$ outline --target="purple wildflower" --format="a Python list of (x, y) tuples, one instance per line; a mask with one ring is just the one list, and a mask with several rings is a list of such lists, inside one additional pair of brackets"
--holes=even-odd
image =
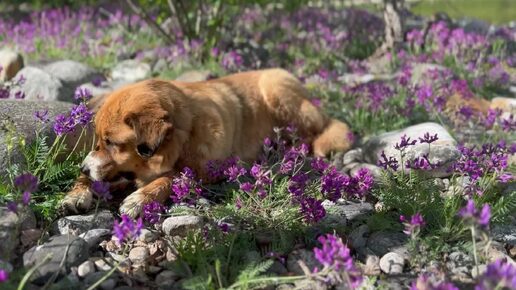
[(85, 126), (92, 120), (93, 114), (87, 107), (84, 103), (81, 103), (81, 104), (73, 106), (71, 111), (70, 116), (74, 121), (75, 125), (73, 126), (80, 125)]
[(373, 187), (374, 179), (371, 171), (366, 168), (361, 168), (355, 176), (351, 177), (349, 186), (347, 190), (349, 194), (354, 196), (358, 198), (363, 198), (369, 190)]
[(487, 129), (492, 128), (495, 123), (497, 118), (501, 115), (502, 111), (499, 109), (493, 109), (489, 108), (486, 116), (484, 120), (484, 124)]
[(297, 166), (299, 166), (306, 157), (309, 152), (309, 148), (307, 144), (302, 144), (297, 147), (293, 146), (288, 150), (285, 153), (279, 169), (280, 173), (287, 174), (295, 170)]
[(419, 170), (430, 170), (434, 169), (439, 166), (437, 165), (439, 164), (433, 164), (429, 161), (428, 156), (428, 154), (424, 154), (420, 157), (417, 157), (412, 160), (413, 161), (407, 160), (405, 163), (406, 168), (414, 169)]
[(311, 161), (311, 165), (312, 169), (319, 173), (323, 173), (329, 166), (329, 164), (325, 162), (322, 158), (318, 157), (316, 158), (315, 158)]
[(30, 173), (26, 173), (16, 177), (14, 181), (14, 185), (21, 191), (26, 192), (34, 192), (37, 190), (38, 186), (38, 178)]
[(38, 111), (35, 111), (33, 115), (35, 119), (43, 123), (45, 123), (49, 121), (48, 113), (49, 113), (48, 109), (44, 110)]
[(236, 164), (231, 166), (224, 171), (224, 175), (227, 176), (228, 180), (232, 182), (236, 182), (239, 177), (244, 175), (247, 173), (246, 169)]
[(99, 199), (103, 199), (105, 201), (112, 199), (112, 195), (110, 193), (110, 184), (107, 182), (98, 181), (94, 181), (92, 185), (91, 184), (91, 188), (93, 192)]
[(326, 212), (321, 201), (316, 199), (312, 197), (305, 197), (300, 200), (300, 211), (305, 221), (306, 222), (311, 224), (316, 223), (326, 216)]
[(11, 212), (16, 213), (18, 212), (18, 203), (13, 201), (9, 201), (11, 202), (7, 202), (7, 210)]
[(383, 160), (378, 160), (378, 166), (382, 167), (385, 169), (391, 168), (392, 170), (397, 171), (397, 170), (399, 166), (398, 162), (396, 158), (391, 156), (388, 160), (387, 158), (384, 151), (383, 150), (380, 156), (382, 159)]
[(502, 183), (507, 183), (513, 179), (513, 175), (510, 173), (504, 173), (498, 177), (498, 180)]
[(332, 267), (335, 271), (343, 270), (349, 277), (351, 284), (351, 288), (356, 288), (362, 283), (362, 277), (359, 272), (355, 267), (351, 255), (350, 250), (342, 241), (339, 237), (328, 233), (327, 235), (318, 237), (318, 241), (322, 244), (322, 248), (314, 248), (313, 251), (316, 259), (325, 267)]
[(432, 97), (433, 93), (432, 88), (430, 85), (426, 85), (426, 84), (418, 88), (417, 92), (416, 90), (416, 95), (418, 99), (419, 104), (425, 104), (427, 100), (428, 100)]
[(227, 223), (223, 222), (219, 222), (217, 225), (222, 232), (224, 233), (228, 233), (230, 230), (230, 225)]
[(503, 131), (510, 132), (515, 132), (516, 130), (516, 119), (515, 119), (513, 114), (510, 115), (510, 116), (501, 120), (502, 124), (501, 125)]
[(400, 143), (396, 143), (394, 147), (396, 149), (401, 151), (410, 146), (412, 146), (416, 144), (417, 142), (417, 140), (409, 140), (411, 139), (409, 136), (408, 138), (406, 134), (402, 136), (401, 139)]
[(342, 193), (350, 184), (350, 178), (337, 170), (334, 166), (332, 168), (326, 171), (321, 177), (321, 193), (325, 194), (326, 198), (332, 201), (335, 201), (342, 197)]
[(469, 106), (468, 105), (464, 105), (460, 107), (457, 113), (457, 115), (464, 117), (465, 120), (469, 120), (474, 114), (474, 113), (473, 109)]
[(516, 268), (513, 264), (506, 261), (498, 260), (487, 266), (486, 272), (480, 277), (479, 281), (475, 287), (475, 290), (505, 289), (516, 289)]
[(77, 87), (74, 94), (74, 99), (79, 101), (84, 102), (88, 101), (92, 96), (92, 92), (89, 89), (81, 87)]
[(172, 191), (171, 198), (174, 203), (179, 203), (183, 201), (187, 201), (189, 203), (194, 203), (197, 198), (199, 197), (202, 192), (202, 188), (200, 187), (198, 183), (195, 179), (195, 174), (190, 168), (186, 167), (182, 171), (180, 176), (173, 179), (171, 189), (172, 187)]
[(75, 127), (75, 123), (73, 119), (64, 115), (65, 114), (60, 114), (55, 117), (55, 122), (53, 128), (56, 135), (61, 136), (69, 133), (74, 131)]
[(485, 203), (480, 211), (477, 209), (473, 200), (469, 199), (465, 207), (459, 210), (458, 215), (466, 221), (471, 222), (474, 224), (478, 224), (482, 227), (486, 228), (489, 226), (490, 216), (490, 206)]
[(140, 218), (136, 221), (132, 219), (124, 213), (121, 217), (121, 221), (115, 221), (113, 228), (113, 233), (118, 239), (120, 243), (129, 242), (137, 238), (139, 235), (143, 226), (142, 218)]
[(17, 91), (14, 96), (15, 96), (15, 99), (24, 99), (26, 96), (24, 92), (22, 91)]
[(4, 269), (0, 269), (0, 283), (2, 283), (6, 282), (9, 278), (9, 273)]
[(429, 132), (426, 132), (423, 137), (424, 138), (419, 137), (420, 144), (421, 143), (426, 143), (430, 144), (438, 140), (439, 139), (437, 133), (435, 135), (431, 136)]
[(305, 173), (301, 172), (291, 177), (288, 183), (288, 191), (293, 195), (297, 197), (299, 197), (303, 195), (306, 185), (309, 179), (309, 176)]
[(410, 221), (406, 220), (405, 216), (401, 215), (400, 220), (403, 224), (404, 222), (405, 228), (404, 233), (411, 236), (416, 235), (419, 233), (420, 228), (424, 226), (425, 222), (422, 215), (419, 213), (415, 213), (417, 214), (412, 215)]
[(151, 224), (155, 224), (159, 222), (160, 220), (161, 214), (165, 211), (165, 207), (159, 202), (157, 201), (151, 201), (153, 202), (144, 205), (143, 210), (143, 219), (147, 222)]
[(253, 189), (253, 184), (252, 184), (249, 182), (245, 182), (240, 185), (240, 190), (245, 191), (243, 192), (250, 193)]

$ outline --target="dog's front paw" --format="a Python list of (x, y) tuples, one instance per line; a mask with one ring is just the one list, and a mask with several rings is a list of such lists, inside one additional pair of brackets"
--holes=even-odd
[(148, 202), (146, 194), (145, 195), (142, 188), (137, 190), (125, 198), (122, 203), (120, 207), (120, 212), (121, 214), (125, 214), (133, 218), (139, 217), (143, 210), (143, 206)]
[(75, 188), (67, 194), (61, 202), (61, 209), (64, 214), (71, 213), (76, 213), (89, 210), (92, 204), (93, 198), (92, 192), (87, 188)]

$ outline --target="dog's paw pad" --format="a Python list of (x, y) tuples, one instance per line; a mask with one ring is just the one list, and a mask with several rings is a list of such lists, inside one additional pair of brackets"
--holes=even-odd
[(146, 198), (142, 191), (141, 190), (137, 190), (125, 198), (120, 207), (120, 212), (121, 214), (125, 214), (133, 218), (139, 217), (138, 216), (142, 213), (143, 207), (146, 202)]

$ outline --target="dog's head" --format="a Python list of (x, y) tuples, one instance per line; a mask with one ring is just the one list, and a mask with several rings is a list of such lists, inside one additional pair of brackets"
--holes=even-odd
[(98, 141), (95, 150), (90, 152), (84, 161), (80, 170), (94, 180), (115, 181), (123, 177), (127, 179), (145, 183), (173, 170), (173, 166), (181, 151), (191, 125), (191, 118), (185, 97), (181, 91), (170, 82), (155, 80), (148, 80), (125, 87), (109, 95), (95, 116), (95, 134)]

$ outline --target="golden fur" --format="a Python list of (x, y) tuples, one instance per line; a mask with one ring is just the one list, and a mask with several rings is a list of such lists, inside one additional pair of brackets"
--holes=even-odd
[(249, 162), (258, 157), (264, 138), (273, 135), (273, 127), (296, 126), (300, 135), (312, 145), (314, 156), (324, 156), (333, 151), (347, 151), (351, 146), (348, 126), (342, 122), (326, 117), (308, 98), (308, 92), (294, 76), (280, 68), (240, 73), (213, 80), (190, 83), (173, 81), (149, 80), (127, 86), (109, 95), (96, 114), (95, 123), (95, 133), (98, 140), (97, 147), (84, 161), (91, 178), (81, 176), (74, 188), (65, 198), (64, 205), (71, 210), (90, 208), (92, 198), (89, 185), (91, 179), (110, 181), (118, 178), (121, 173), (129, 172), (134, 175), (138, 190), (127, 197), (120, 207), (121, 212), (135, 217), (139, 215), (144, 204), (154, 201), (164, 202), (170, 194), (171, 178), (185, 167), (190, 167), (204, 180), (208, 179), (204, 166), (210, 160), (223, 160), (233, 155)]

